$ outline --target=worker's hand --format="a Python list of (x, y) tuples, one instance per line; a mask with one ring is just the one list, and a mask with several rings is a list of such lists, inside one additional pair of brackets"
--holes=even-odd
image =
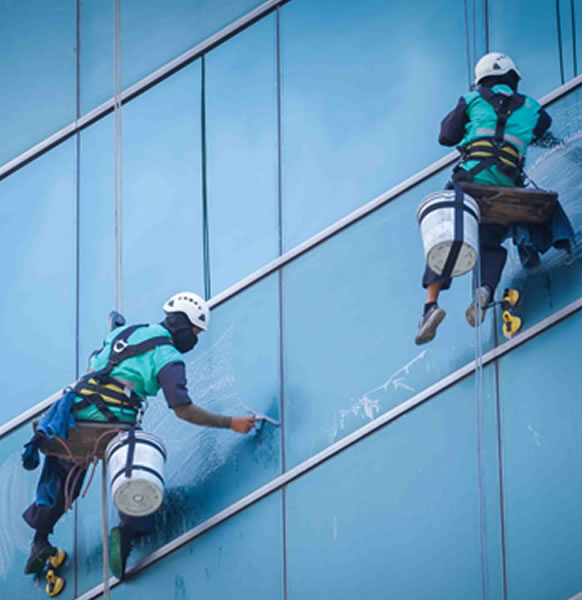
[(255, 426), (255, 424), (258, 419), (252, 416), (247, 417), (232, 417), (231, 422), (231, 430), (241, 433), (249, 433)]

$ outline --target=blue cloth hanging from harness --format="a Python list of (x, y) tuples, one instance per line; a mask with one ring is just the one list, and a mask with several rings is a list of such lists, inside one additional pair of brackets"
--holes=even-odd
[(41, 419), (37, 427), (36, 432), (29, 442), (25, 444), (22, 456), (23, 467), (27, 470), (33, 470), (37, 468), (40, 462), (39, 455), (39, 440), (42, 435), (51, 439), (55, 437), (67, 439), (69, 429), (72, 428), (76, 429), (75, 419), (71, 411), (75, 396), (74, 392), (68, 390), (61, 398), (52, 405), (48, 411)]
[(547, 222), (541, 224), (523, 223), (514, 223), (509, 225), (508, 235), (517, 247), (522, 266), (527, 269), (534, 268), (540, 264), (540, 256), (552, 247), (563, 250), (570, 254), (575, 240), (575, 234), (568, 218), (558, 202), (550, 218)]
[[(76, 423), (71, 411), (75, 396), (74, 392), (68, 390), (62, 397), (51, 406), (49, 410), (41, 419), (37, 427), (36, 432), (29, 442), (25, 444), (22, 456), (23, 467), (27, 470), (35, 470), (40, 463), (39, 448), (39, 442), (42, 435), (49, 438), (59, 437), (67, 440), (70, 427), (76, 429)], [(55, 503), (59, 461), (57, 457), (46, 456), (41, 475), (37, 487), (36, 504), (52, 507)]]

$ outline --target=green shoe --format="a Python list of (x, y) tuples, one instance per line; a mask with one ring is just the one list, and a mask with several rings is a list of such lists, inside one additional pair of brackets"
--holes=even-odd
[(124, 577), (125, 573), (126, 562), (131, 550), (131, 541), (132, 537), (127, 530), (120, 527), (115, 527), (111, 529), (109, 541), (109, 558), (110, 570), (115, 577), (120, 580)]

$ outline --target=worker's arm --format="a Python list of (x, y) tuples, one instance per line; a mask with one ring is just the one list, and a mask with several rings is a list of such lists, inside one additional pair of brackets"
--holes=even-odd
[(197, 425), (220, 428), (228, 428), (241, 433), (248, 433), (254, 426), (256, 418), (250, 417), (233, 417), (215, 414), (204, 409), (192, 403), (187, 391), (185, 368), (184, 362), (173, 362), (163, 367), (158, 374), (158, 379), (169, 407), (173, 409), (176, 415), (180, 418)]
[[(548, 113), (541, 107), (539, 114), (538, 119), (536, 126), (533, 131), (533, 135), (535, 140), (542, 138), (546, 133), (551, 126), (552, 120)], [(553, 135), (549, 134), (553, 138), (555, 139)]]
[(450, 112), (446, 116), (441, 123), (439, 138), (439, 144), (446, 146), (455, 146), (461, 142), (465, 134), (465, 126), (469, 120), (466, 112), (467, 106), (465, 99), (461, 97), (456, 107)]

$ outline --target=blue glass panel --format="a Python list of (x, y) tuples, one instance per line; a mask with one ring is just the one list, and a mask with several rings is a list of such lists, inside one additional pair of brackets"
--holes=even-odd
[(42, 0), (31, 0), (24, 2), (17, 0), (0, 0), (0, 37), (2, 44), (0, 67), (3, 83), (0, 95), (0, 108), (2, 115), (2, 145), (0, 149), (0, 165), (6, 162), (74, 120), (76, 107), (76, 4), (68, 0), (56, 0), (49, 2)]
[(112, 590), (113, 600), (132, 599), (139, 596), (146, 597), (175, 598), (181, 600), (220, 599), (235, 598), (242, 600), (255, 600), (262, 598), (272, 600), (283, 598), (281, 514), (281, 494), (274, 494), (212, 530), (133, 579)]
[(578, 6), (578, 9), (573, 1), (571, 4), (572, 8), (572, 22), (573, 30), (572, 37), (575, 44), (574, 56), (573, 60), (574, 64), (574, 75), (576, 76), (582, 72), (582, 11)]
[(202, 244), (200, 98), (201, 74), (200, 62), (196, 62), (132, 102), (124, 111), (124, 255), (125, 299), (128, 315), (143, 315), (150, 321), (160, 316), (160, 307), (169, 296), (183, 289), (203, 292)]
[(574, 45), (575, 25), (573, 22), (572, 10), (574, 9), (574, 4), (573, 0), (558, 0), (560, 20), (560, 35), (562, 42), (562, 61), (564, 73), (564, 77), (566, 81), (576, 76), (574, 63), (575, 59), (575, 50)]
[(211, 278), (212, 295), (216, 294), (276, 257), (279, 244), (277, 182), (277, 133), (275, 59), (275, 16), (269, 16), (209, 54), (206, 69), (208, 190)]
[(106, 117), (81, 133), (80, 152), (81, 163), (80, 174), (80, 254), (79, 317), (80, 325), (79, 348), (79, 362), (81, 374), (87, 367), (90, 353), (99, 347), (107, 332), (107, 315), (114, 307), (114, 292), (115, 270), (113, 178), (114, 167), (112, 146), (114, 137), (112, 117)]
[(526, 326), (531, 325), (581, 296), (582, 292), (582, 248), (580, 241), (582, 234), (582, 217), (579, 206), (579, 199), (582, 193), (582, 181), (579, 174), (582, 164), (582, 91), (577, 90), (547, 108), (553, 119), (551, 131), (562, 143), (552, 148), (531, 147), (526, 170), (538, 186), (558, 192), (561, 205), (570, 219), (575, 232), (576, 239), (573, 258), (569, 259), (566, 253), (560, 250), (552, 249), (543, 255), (540, 266), (528, 272), (522, 268), (516, 246), (509, 245), (509, 256), (500, 287), (517, 287), (523, 293), (519, 310)]
[[(415, 345), (414, 340), (424, 301), (421, 278), (424, 267), (422, 245), (415, 217), (417, 205), (429, 193), (443, 188), (448, 173), (443, 172), (396, 199), (286, 266), (283, 271), (285, 369), (286, 447), (289, 466), (297, 463), (422, 390), (474, 358), (475, 332), (465, 321), (465, 311), (471, 300), (471, 274), (456, 280), (451, 290), (442, 294), (439, 303), (448, 313), (434, 341), (421, 347)], [(484, 350), (493, 344), (493, 318), (489, 314), (483, 326)]]
[(372, 0), (363, 3), (349, 2), (294, 0), (281, 8), (282, 81), (283, 238), (286, 251), (422, 168), (446, 152), (437, 142), (440, 121), (455, 104), (468, 85), (464, 35), (443, 35), (443, 31), (464, 32), (464, 13), (461, 3), (451, 0), (417, 2)]
[(582, 348), (582, 315), (576, 315), (505, 356), (500, 362), (500, 393), (502, 404), (503, 453), (509, 598), (543, 600), (550, 598), (569, 598), (582, 590), (582, 576), (579, 565), (582, 560), (582, 514), (580, 502), (582, 483), (579, 475), (582, 452), (580, 433), (582, 419), (580, 363), (579, 359)]
[[(113, 14), (114, 0), (104, 2), (81, 2), (80, 11), (81, 45), (80, 96), (81, 113), (84, 114), (112, 97), (113, 93), (114, 69), (113, 65), (114, 47), (113, 37), (114, 33), (114, 19)], [(122, 57), (123, 65), (126, 64), (122, 45)]]
[[(289, 599), (314, 598), (314, 590), (325, 590), (325, 597), (346, 600), (356, 598), (482, 598), (479, 493), (475, 406), (473, 402), (473, 378), (469, 378), (338, 455), (287, 487), (287, 546)], [(489, 558), (487, 569), (488, 598), (502, 598), (499, 520), (491, 510), (487, 524)], [(494, 487), (489, 499), (494, 504), (497, 499)], [(492, 373), (486, 373), (488, 384), (493, 382)], [(489, 411), (493, 403), (486, 402)]]
[[(0, 598), (3, 600), (11, 598), (31, 598), (44, 593), (45, 577), (25, 576), (23, 572), (30, 550), (34, 532), (22, 518), (22, 513), (36, 497), (36, 485), (41, 472), (41, 466), (34, 471), (27, 471), (22, 468), (20, 456), (24, 445), (32, 437), (32, 426), (28, 424), (0, 440), (0, 504), (2, 508), (0, 512)], [(74, 548), (73, 532), (74, 522), (73, 513), (69, 512), (59, 522), (55, 529), (55, 535), (51, 537), (51, 543), (63, 548), (69, 555), (69, 559), (59, 571), (69, 584), (60, 597), (67, 599), (74, 597), (74, 584), (73, 556)]]
[[(155, 0), (133, 0), (122, 2), (122, 64), (123, 86), (127, 87), (141, 79), (261, 4), (261, 0), (222, 0), (218, 3), (207, 0), (174, 0), (170, 3), (161, 4)], [(82, 111), (86, 112), (112, 97), (113, 88), (113, 2), (88, 2), (82, 4), (82, 49), (83, 67), (81, 76), (82, 94)]]
[[(203, 293), (200, 128), (200, 63), (194, 63), (123, 108), (123, 253), (124, 305), (127, 318), (136, 322), (162, 320), (161, 306), (168, 297), (184, 288)], [(85, 365), (89, 353), (100, 345), (105, 333), (107, 315), (114, 306), (114, 280), (113, 119), (109, 116), (82, 133), (81, 201), (81, 364)]]
[(530, 2), (526, 0), (517, 0), (510, 3), (499, 0), (490, 0), (488, 4), (489, 16), (489, 30), (490, 34), (489, 45), (490, 50), (506, 53), (512, 57), (520, 70), (522, 78), (519, 90), (535, 98), (539, 98), (561, 84), (557, 13), (555, 2)]
[[(254, 433), (244, 436), (229, 430), (201, 428), (179, 420), (168, 408), (161, 394), (151, 401), (144, 422), (144, 430), (151, 432), (162, 439), (168, 450), (168, 462), (165, 469), (166, 490), (165, 503), (156, 516), (156, 532), (139, 541), (130, 561), (135, 561), (253, 491), (280, 474), (280, 432), (271, 425), (264, 424)], [(193, 352), (185, 357), (190, 395), (196, 404), (215, 413), (231, 415), (246, 415), (246, 406), (279, 420), (279, 376), (278, 293), (277, 276), (273, 275), (212, 311), (209, 332), (201, 336), (200, 343)], [(97, 584), (102, 574), (100, 520), (99, 511), (100, 503), (98, 485), (93, 485), (92, 496), (81, 504), (80, 560), (83, 566), (80, 573), (80, 589), (85, 590)], [(117, 523), (117, 517), (112, 509), (110, 520)]]
[(72, 381), (75, 376), (76, 269), (75, 200), (75, 140), (69, 140), (27, 166), (0, 182), (0, 228), (0, 253), (3, 257), (0, 267), (0, 279), (3, 288), (0, 295), (1, 333), (3, 346), (0, 382), (6, 401), (0, 404), (0, 423), (7, 421)]

